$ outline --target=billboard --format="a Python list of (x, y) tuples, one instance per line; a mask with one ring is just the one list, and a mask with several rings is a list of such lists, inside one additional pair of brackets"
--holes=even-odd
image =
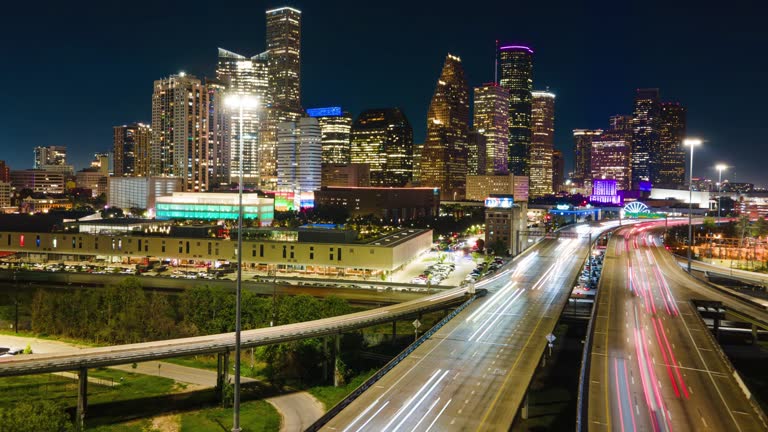
[(275, 192), (274, 203), (275, 211), (290, 211), (296, 209), (294, 204), (295, 198), (295, 194), (292, 192)]
[(514, 203), (513, 197), (487, 197), (485, 200), (485, 208), (512, 208)]

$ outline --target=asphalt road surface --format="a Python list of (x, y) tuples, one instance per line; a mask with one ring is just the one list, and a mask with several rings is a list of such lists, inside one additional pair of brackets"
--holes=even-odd
[(646, 224), (619, 230), (609, 241), (599, 292), (597, 317), (595, 323), (589, 382), (588, 419), (590, 431), (763, 431), (767, 428), (752, 403), (747, 399), (739, 381), (708, 330), (689, 301), (693, 299), (717, 300), (761, 318), (765, 318), (765, 311), (749, 307), (696, 281), (683, 272), (675, 260), (662, 246), (660, 229)]
[(594, 235), (612, 224), (572, 227), (577, 238), (545, 239), (524, 254), (501, 273), (478, 286), (489, 290), (489, 294), (463, 311), (327, 424), (323, 431), (409, 431), (508, 430), (518, 410), (547, 343), (545, 338), (554, 328), (588, 252), (587, 237), (590, 229)]

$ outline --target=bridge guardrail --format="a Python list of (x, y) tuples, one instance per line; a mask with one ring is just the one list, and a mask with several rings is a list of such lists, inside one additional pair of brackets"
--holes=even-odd
[(383, 367), (354, 390), (345, 398), (333, 407), (314, 423), (305, 430), (308, 432), (318, 431), (334, 417), (397, 365), (453, 318), (462, 311), (477, 298), (484, 296), (488, 291), (484, 289), (478, 289), (476, 293), (452, 312), (436, 324), (402, 352)]

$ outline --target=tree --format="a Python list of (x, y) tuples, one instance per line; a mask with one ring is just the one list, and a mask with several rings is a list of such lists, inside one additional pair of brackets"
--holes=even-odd
[(703, 226), (707, 231), (707, 232), (711, 233), (717, 229), (717, 226), (713, 217), (705, 217), (703, 221)]
[(39, 400), (37, 401), (21, 401), (14, 404), (12, 406), (0, 407), (0, 432), (65, 432), (74, 431), (74, 428), (67, 415), (63, 407), (53, 402), (45, 400)]
[(763, 217), (759, 217), (755, 223), (753, 227), (753, 236), (758, 237), (762, 237), (768, 235), (768, 221)]

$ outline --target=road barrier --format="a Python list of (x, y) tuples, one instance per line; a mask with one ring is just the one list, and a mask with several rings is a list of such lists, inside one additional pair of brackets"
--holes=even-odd
[(333, 407), (314, 423), (305, 430), (308, 432), (318, 431), (334, 417), (350, 404), (403, 360), (453, 318), (473, 302), (476, 298), (485, 296), (488, 290), (482, 289), (478, 289), (476, 293), (436, 324), (402, 352), (383, 367), (354, 390), (345, 398)]

